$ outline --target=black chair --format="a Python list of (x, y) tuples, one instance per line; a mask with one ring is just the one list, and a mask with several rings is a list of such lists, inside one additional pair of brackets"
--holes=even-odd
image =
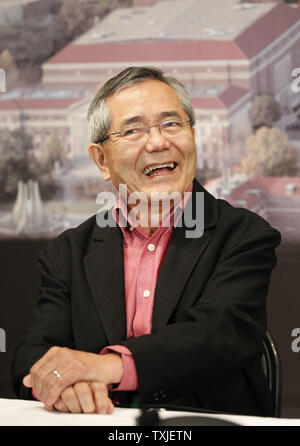
[[(198, 412), (208, 415), (204, 418), (189, 417), (173, 418), (162, 420), (161, 421), (158, 412), (162, 405), (151, 405), (144, 405), (141, 411), (141, 415), (137, 420), (138, 425), (144, 426), (165, 425), (163, 426), (182, 425), (191, 426), (204, 425), (216, 426), (227, 425), (237, 425), (236, 423), (228, 422), (224, 420), (215, 419), (214, 416), (215, 411), (206, 410), (172, 405), (164, 405), (164, 409), (194, 412)], [(273, 417), (279, 418), (281, 410), (281, 368), (279, 354), (275, 343), (269, 331), (267, 330), (265, 338), (262, 344), (262, 367), (267, 380), (272, 397), (273, 407)]]
[(280, 417), (281, 409), (281, 368), (279, 354), (277, 348), (273, 339), (269, 331), (267, 331), (266, 336), (263, 342), (262, 366), (267, 379), (272, 396), (273, 402), (273, 406), (274, 410), (273, 415), (275, 417)]

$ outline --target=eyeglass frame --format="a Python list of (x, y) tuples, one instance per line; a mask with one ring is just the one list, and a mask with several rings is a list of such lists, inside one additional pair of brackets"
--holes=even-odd
[[(144, 127), (148, 129), (146, 132), (149, 136), (150, 134), (150, 129), (156, 127), (163, 136), (164, 136), (162, 132), (161, 131), (160, 126), (165, 122), (172, 121), (172, 119), (164, 119), (166, 120), (162, 120), (159, 124), (151, 125), (153, 126), (148, 126), (144, 124), (142, 124)], [(112, 134), (107, 135), (105, 139), (99, 140), (101, 141), (97, 142), (102, 144), (108, 140), (110, 136), (119, 134), (121, 138), (121, 134), (124, 128), (127, 128), (125, 127), (120, 130), (121, 131), (115, 132), (110, 133)], [(191, 122), (191, 120), (186, 120), (182, 118), (180, 118), (181, 121), (186, 123), (186, 128)]]

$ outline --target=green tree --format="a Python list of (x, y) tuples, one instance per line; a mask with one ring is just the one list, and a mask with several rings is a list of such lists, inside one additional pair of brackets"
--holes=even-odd
[(32, 177), (31, 172), (31, 167), (30, 152), (32, 149), (32, 138), (27, 132), (22, 129), (18, 129), (11, 131), (5, 129), (0, 131), (0, 189), (3, 195), (9, 196), (15, 193), (17, 186), (19, 180), (27, 181)]
[(274, 123), (280, 119), (280, 105), (271, 95), (265, 94), (255, 96), (254, 100), (250, 109), (250, 118), (252, 126), (255, 131), (261, 127), (271, 127), (273, 123)]
[(15, 71), (17, 69), (16, 66), (15, 62), (11, 53), (10, 50), (6, 49), (4, 49), (0, 54), (0, 64), (2, 68), (4, 68), (7, 72), (11, 71)]
[(55, 162), (59, 162), (60, 166), (61, 165), (65, 162), (67, 153), (65, 148), (62, 144), (55, 131), (52, 131), (50, 137), (47, 147), (48, 152), (50, 153), (50, 157), (52, 161), (54, 167)]
[(35, 180), (39, 180), (41, 186), (41, 190), (46, 189), (55, 192), (55, 180), (50, 176), (53, 169), (55, 160), (50, 150), (36, 154), (33, 149), (33, 141), (31, 136), (24, 128), (21, 128), (11, 131), (4, 129), (0, 131), (0, 196), (4, 199), (14, 199), (18, 183), (21, 180), (25, 182), (30, 179)]
[(96, 0), (92, 1), (74, 0), (52, 0), (50, 13), (46, 15), (32, 16), (15, 23), (9, 23), (0, 26), (0, 53), (4, 50), (9, 50), (16, 65), (22, 80), (29, 83), (33, 83), (39, 80), (42, 74), (41, 65), (58, 51), (81, 34), (85, 32), (95, 24), (95, 18), (101, 19), (115, 8), (127, 6), (131, 4), (133, 0)]
[(80, 1), (76, 0), (65, 0), (62, 5), (59, 11), (59, 16), (63, 21), (65, 23), (68, 39), (71, 39), (81, 34), (91, 26), (89, 19), (89, 13), (87, 5)]
[(260, 176), (292, 176), (296, 174), (296, 165), (297, 159), (296, 152), (290, 144), (287, 135), (283, 133), (277, 128), (271, 128), (263, 127), (258, 129), (255, 134), (249, 136), (246, 141), (247, 151), (247, 155), (242, 159), (240, 168), (241, 172), (251, 177)]
[(6, 84), (7, 88), (11, 88), (14, 85), (18, 78), (18, 71), (14, 59), (10, 50), (8, 49), (4, 49), (0, 54), (0, 67), (4, 69), (6, 74)]
[(65, 25), (61, 19), (54, 20), (52, 15), (47, 17), (42, 17), (37, 20), (36, 17), (29, 17), (19, 22), (1, 26), (0, 29), (0, 52), (5, 49), (10, 52), (19, 72), (22, 76), (22, 80), (36, 81), (41, 73), (39, 69), (40, 65), (67, 43)]
[(40, 177), (51, 173), (55, 167), (55, 163), (58, 162), (60, 166), (65, 162), (66, 158), (66, 152), (63, 147), (60, 141), (55, 132), (52, 132), (48, 143), (44, 149), (40, 151), (36, 154), (32, 164), (32, 171), (36, 177)]

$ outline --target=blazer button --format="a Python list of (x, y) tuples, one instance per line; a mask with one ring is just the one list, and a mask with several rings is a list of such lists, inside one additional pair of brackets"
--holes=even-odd
[(159, 399), (159, 395), (156, 391), (153, 395), (153, 399), (154, 401), (158, 401)]
[(159, 393), (159, 394), (161, 398), (161, 399), (165, 399), (167, 395), (165, 390), (161, 390)]

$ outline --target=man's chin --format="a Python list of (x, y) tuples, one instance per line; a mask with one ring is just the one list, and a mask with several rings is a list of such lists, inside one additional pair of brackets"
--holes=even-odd
[(156, 187), (155, 187), (144, 190), (145, 195), (147, 195), (147, 199), (149, 200), (150, 199), (155, 200), (156, 196), (157, 197), (161, 199), (165, 196), (178, 195), (182, 196), (183, 194), (181, 190), (181, 188), (168, 186), (164, 185), (166, 186)]
[(139, 186), (136, 186), (135, 190), (132, 190), (129, 185), (123, 184), (119, 186), (119, 192), (125, 199), (126, 195), (129, 200), (131, 195), (131, 200), (140, 200), (141, 202), (145, 202), (151, 200), (161, 200), (165, 197), (172, 196), (174, 197), (179, 196), (183, 197), (185, 190), (183, 184), (177, 181), (172, 182), (168, 182), (158, 182), (149, 185), (141, 182)]

